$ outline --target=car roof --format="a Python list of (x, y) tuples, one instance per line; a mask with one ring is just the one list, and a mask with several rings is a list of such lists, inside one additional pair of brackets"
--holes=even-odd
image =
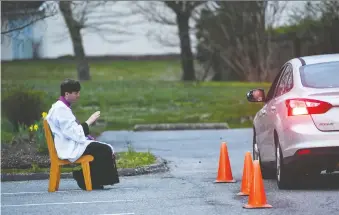
[(298, 59), (301, 61), (302, 65), (308, 65), (321, 63), (332, 62), (339, 61), (339, 53), (337, 54), (327, 54), (319, 55), (307, 56), (299, 57)]

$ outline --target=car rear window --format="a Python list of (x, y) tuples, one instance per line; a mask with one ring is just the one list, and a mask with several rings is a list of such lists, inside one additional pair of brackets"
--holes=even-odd
[(316, 64), (312, 65), (307, 65), (301, 68), (300, 72), (302, 85), (305, 87), (314, 88), (339, 88), (339, 61), (337, 62), (333, 62)]

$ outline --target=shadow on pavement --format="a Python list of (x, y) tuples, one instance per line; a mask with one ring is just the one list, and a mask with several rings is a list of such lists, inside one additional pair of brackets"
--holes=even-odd
[(299, 181), (296, 188), (293, 189), (298, 190), (339, 190), (339, 173), (333, 174), (335, 173), (331, 174), (322, 174), (318, 176), (308, 177), (310, 176), (302, 176)]

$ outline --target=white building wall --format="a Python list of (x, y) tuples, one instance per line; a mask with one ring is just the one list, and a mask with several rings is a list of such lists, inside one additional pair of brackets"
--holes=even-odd
[[(1, 60), (27, 59), (31, 59), (33, 55), (32, 44), (36, 40), (34, 36), (40, 32), (40, 28), (36, 26), (39, 24), (35, 23), (24, 28), (18, 31), (13, 31), (7, 34), (1, 35)], [(10, 22), (2, 20), (2, 32), (8, 29), (12, 29), (13, 27)], [(12, 20), (11, 22), (23, 22), (25, 21), (15, 20), (17, 21)], [(24, 24), (18, 24), (17, 26), (21, 26)]]
[[(100, 34), (86, 29), (82, 31), (83, 37), (83, 43), (86, 55), (90, 56), (101, 55), (134, 55), (151, 54), (174, 53), (180, 53), (180, 50), (178, 46), (174, 47), (167, 47), (160, 44), (155, 41), (148, 38), (147, 34), (150, 32), (158, 32), (160, 28), (163, 35), (172, 35), (173, 40), (177, 39), (176, 34), (176, 28), (170, 28), (145, 22), (144, 23), (131, 26), (124, 26), (125, 30), (127, 29), (135, 35), (123, 35), (108, 33), (108, 32)], [(73, 55), (73, 50), (71, 40), (63, 18), (61, 14), (56, 15), (58, 16), (51, 17), (43, 21), (41, 25), (43, 30), (41, 31), (43, 35), (41, 48), (40, 51), (41, 56), (45, 58), (54, 58), (66, 55)], [(112, 6), (112, 10), (117, 11), (128, 11), (133, 6), (134, 2), (117, 2)], [(110, 37), (114, 40), (126, 40), (123, 42), (110, 42), (102, 38), (102, 34), (106, 37)], [(131, 19), (136, 19), (136, 16), (132, 17), (123, 17), (119, 18), (121, 23), (127, 22)], [(99, 10), (111, 10), (108, 8), (99, 8)], [(142, 21), (141, 16), (138, 21)]]
[[(1, 60), (11, 60), (13, 59), (12, 54), (12, 49), (11, 38), (7, 36), (3, 35), (1, 35)], [(1, 31), (3, 31), (7, 30), (7, 22), (5, 20), (1, 20), (3, 21), (1, 22), (5, 24), (1, 26)]]

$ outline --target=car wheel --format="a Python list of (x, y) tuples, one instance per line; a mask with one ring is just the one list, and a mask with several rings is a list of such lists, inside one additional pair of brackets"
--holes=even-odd
[(277, 144), (276, 151), (276, 176), (277, 184), (279, 189), (287, 189), (291, 187), (292, 183), (292, 173), (291, 175), (289, 170), (287, 170), (287, 169), (283, 163), (283, 158), (280, 146), (281, 145)]
[(253, 160), (259, 160), (260, 165), (261, 169), (261, 171), (263, 179), (274, 179), (275, 177), (275, 171), (267, 167), (263, 166), (261, 161), (260, 154), (258, 146), (256, 142), (256, 137), (254, 132), (253, 141)]

